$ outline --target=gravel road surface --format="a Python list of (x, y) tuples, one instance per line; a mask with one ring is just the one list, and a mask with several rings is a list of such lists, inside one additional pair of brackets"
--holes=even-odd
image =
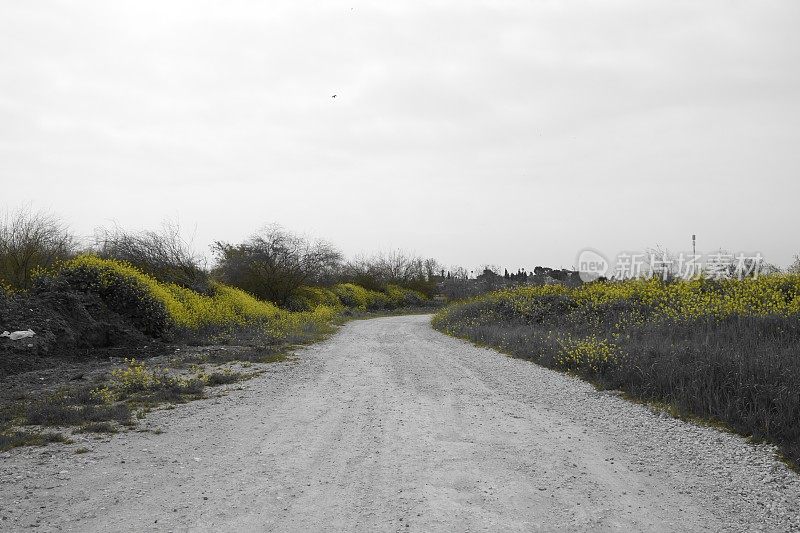
[(350, 322), (329, 340), (299, 351), (294, 362), (272, 364), (262, 376), (228, 388), (224, 395), (148, 415), (148, 424), (164, 428), (164, 434), (130, 432), (88, 444), (89, 453), (75, 454), (77, 444), (11, 450), (0, 458), (0, 530), (75, 531), (493, 531), (786, 531), (800, 528), (800, 477), (774, 459), (772, 448), (747, 444), (741, 437), (671, 419), (567, 376), (432, 331), (428, 316), (405, 316)]

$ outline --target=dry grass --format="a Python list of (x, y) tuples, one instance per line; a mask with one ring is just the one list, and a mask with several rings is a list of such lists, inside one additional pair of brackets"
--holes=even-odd
[(6, 451), (13, 448), (23, 446), (42, 446), (51, 443), (72, 443), (71, 440), (60, 433), (54, 432), (38, 432), (23, 430), (7, 430), (0, 433), (0, 451)]

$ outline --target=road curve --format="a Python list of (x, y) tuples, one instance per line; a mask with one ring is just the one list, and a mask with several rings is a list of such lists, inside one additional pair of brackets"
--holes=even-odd
[(429, 316), (405, 316), (350, 322), (329, 340), (299, 351), (294, 362), (270, 365), (266, 373), (218, 397), (150, 414), (149, 421), (165, 429), (165, 433), (129, 433), (95, 445), (90, 454), (77, 455), (63, 447), (13, 450), (0, 461), (1, 530), (36, 528), (40, 531), (620, 531), (786, 531), (798, 526), (799, 477), (774, 459), (768, 447), (750, 445), (737, 436), (680, 422), (596, 389), (579, 380), (442, 335), (429, 327)]

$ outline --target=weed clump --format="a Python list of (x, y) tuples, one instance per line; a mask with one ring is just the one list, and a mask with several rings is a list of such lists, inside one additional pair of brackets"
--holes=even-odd
[(227, 369), (223, 371), (210, 373), (205, 378), (205, 382), (207, 386), (216, 386), (238, 382), (245, 378), (244, 374)]
[(182, 377), (169, 374), (166, 370), (149, 370), (144, 363), (133, 359), (128, 359), (126, 368), (114, 370), (112, 374), (112, 381), (108, 386), (94, 390), (93, 394), (97, 397), (104, 397), (111, 401), (117, 401), (126, 400), (145, 405), (152, 405), (164, 402), (182, 403), (192, 399), (202, 398), (206, 383), (204, 377)]
[(51, 443), (64, 443), (68, 444), (72, 442), (69, 438), (60, 433), (52, 432), (34, 432), (21, 430), (0, 432), (0, 451), (6, 451), (13, 448), (23, 446), (42, 446)]
[(94, 397), (90, 390), (84, 388), (73, 391), (63, 391), (48, 395), (41, 399), (29, 403), (26, 408), (24, 418), (27, 424), (46, 426), (63, 426), (78, 425), (88, 422), (96, 422), (113, 420), (122, 423), (130, 419), (131, 412), (128, 406), (124, 404), (117, 404), (105, 403)]

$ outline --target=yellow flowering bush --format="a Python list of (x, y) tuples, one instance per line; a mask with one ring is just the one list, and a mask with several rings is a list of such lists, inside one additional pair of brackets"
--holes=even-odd
[(324, 306), (332, 308), (339, 308), (343, 307), (341, 302), (336, 294), (330, 289), (323, 287), (302, 286), (289, 298), (288, 307), (294, 311), (311, 311), (320, 306)]
[(383, 309), (387, 307), (388, 299), (386, 294), (379, 292), (370, 290), (352, 283), (336, 284), (332, 289), (344, 306), (363, 311), (368, 310)]
[[(122, 394), (126, 394), (146, 390), (156, 381), (156, 376), (141, 362), (131, 359), (126, 359), (127, 368), (112, 370), (112, 377), (114, 380), (114, 385)], [(98, 391), (96, 396), (108, 396), (109, 392), (104, 391), (102, 392)]]
[[(759, 316), (788, 316), (800, 314), (800, 274), (782, 274), (742, 279), (674, 281), (667, 283), (657, 279), (638, 279), (619, 282), (600, 282), (585, 284), (574, 289), (561, 285), (528, 286), (503, 290), (476, 297), (459, 305), (465, 305), (471, 302), (479, 302), (487, 312), (505, 312), (518, 317), (536, 316), (545, 301), (560, 296), (574, 301), (576, 309), (598, 307), (608, 309), (621, 302), (633, 302), (648, 310), (652, 318), (691, 319), (700, 317)], [(450, 312), (451, 307), (441, 313)]]
[(397, 308), (409, 306), (418, 306), (423, 304), (428, 298), (422, 293), (418, 291), (390, 284), (386, 287), (385, 292), (387, 301), (386, 306), (392, 308)]
[(173, 284), (162, 283), (132, 266), (122, 262), (90, 255), (81, 255), (58, 266), (57, 271), (48, 273), (64, 280), (75, 288), (97, 292), (111, 308), (131, 318), (136, 326), (146, 333), (159, 336), (170, 326), (190, 330), (197, 330), (205, 328), (228, 328), (236, 326), (255, 326), (277, 339), (308, 333), (312, 331), (326, 331), (338, 310), (338, 306), (319, 305), (311, 311), (293, 312), (281, 309), (271, 303), (260, 300), (239, 289), (218, 283), (211, 283), (212, 295), (207, 295)]
[(590, 374), (601, 374), (617, 361), (613, 346), (608, 340), (592, 336), (576, 339), (568, 337), (558, 340), (561, 349), (556, 359), (557, 366), (563, 369), (580, 371)]

